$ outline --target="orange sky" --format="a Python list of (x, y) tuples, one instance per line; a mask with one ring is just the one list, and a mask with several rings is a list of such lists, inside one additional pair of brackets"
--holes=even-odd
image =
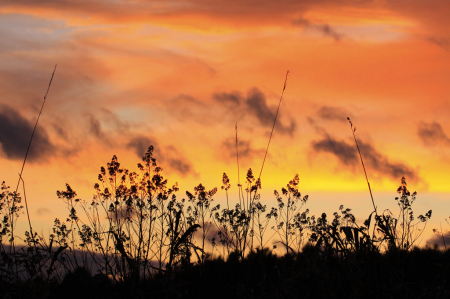
[(45, 226), (55, 217), (63, 217), (64, 207), (54, 194), (68, 183), (82, 196), (89, 199), (100, 167), (108, 162), (115, 153), (124, 167), (134, 169), (148, 145), (154, 144), (156, 156), (170, 182), (179, 181), (182, 193), (201, 183), (209, 188), (220, 187), (223, 172), (227, 172), (235, 184), (237, 180), (234, 142), (236, 121), (238, 125), (241, 177), (250, 166), (259, 173), (287, 69), (290, 74), (262, 178), (264, 200), (271, 204), (273, 188), (279, 189), (298, 173), (302, 192), (309, 195), (318, 215), (324, 209), (337, 210), (341, 203), (358, 210), (370, 209), (367, 187), (346, 117), (350, 116), (356, 128), (371, 185), (383, 208), (391, 208), (401, 177), (405, 176), (412, 191), (419, 191), (417, 214), (433, 209), (434, 227), (450, 215), (448, 173), (450, 162), (450, 18), (450, 3), (445, 1), (292, 1), (232, 1), (228, 0), (136, 1), (53, 1), (8, 0), (0, 2), (0, 164), (0, 179), (15, 187), (31, 127), (35, 122), (54, 64), (58, 66), (24, 173), (32, 217)]

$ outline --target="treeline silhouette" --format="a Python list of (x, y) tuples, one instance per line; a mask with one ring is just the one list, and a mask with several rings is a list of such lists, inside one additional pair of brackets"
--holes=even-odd
[[(280, 191), (273, 192), (278, 204), (274, 207), (263, 206), (260, 196), (261, 182), (249, 168), (244, 184), (239, 184), (238, 199), (229, 199), (230, 181), (227, 175), (223, 174), (221, 191), (216, 188), (209, 190), (201, 184), (181, 199), (177, 196), (178, 184), (170, 185), (157, 164), (151, 145), (138, 165), (138, 173), (122, 168), (115, 155), (105, 167), (101, 167), (92, 202), (79, 199), (75, 191), (68, 185), (56, 195), (67, 205), (68, 215), (64, 221), (55, 218), (52, 232), (47, 238), (33, 230), (31, 221), (25, 235), (26, 246), (18, 246), (14, 232), (17, 220), (22, 213), (22, 195), (11, 191), (3, 181), (0, 197), (0, 280), (1, 298), (211, 298), (436, 298), (442, 298), (449, 295), (449, 253), (433, 248), (418, 249), (415, 245), (431, 216), (431, 211), (415, 218), (412, 207), (417, 195), (408, 190), (405, 178), (401, 179), (396, 200), (399, 207), (397, 216), (388, 210), (379, 213), (374, 203), (374, 210), (362, 224), (357, 223), (351, 210), (342, 206), (331, 217), (324, 213), (317, 217), (311, 216), (305, 207), (309, 196), (302, 196), (298, 189), (299, 179), (298, 174)], [(226, 203), (221, 205), (213, 202), (216, 192), (225, 192)], [(272, 249), (279, 246), (286, 252), (278, 257)]]

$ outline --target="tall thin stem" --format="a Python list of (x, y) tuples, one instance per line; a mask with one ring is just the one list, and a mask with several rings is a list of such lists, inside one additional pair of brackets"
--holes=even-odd
[(237, 123), (236, 121), (235, 128), (235, 134), (236, 138), (235, 142), (236, 148), (237, 168), (238, 172), (238, 184), (239, 200), (241, 203), (241, 194), (243, 200), (243, 196), (242, 187), (240, 183), (240, 174), (239, 163), (238, 146), (238, 134)]
[(37, 126), (44, 107), (49, 90), (55, 73), (57, 65), (55, 64), (54, 70), (51, 77), (46, 93), (44, 97), (44, 100), (39, 113), (30, 139), (26, 153), (21, 170), (20, 175), (19, 173), (19, 178), (16, 189), (16, 193), (18, 190), (18, 189), (23, 172), (24, 168), (27, 158), (31, 145)]
[(33, 232), (29, 215), (28, 207), (27, 202), (25, 188), (25, 184), (23, 179), (21, 176), (18, 178), (22, 180), (24, 194), (24, 198), (25, 204), (27, 215), (30, 230), (30, 234), (33, 239), (33, 244), (36, 245), (34, 242), (34, 237)]
[(271, 140), (275, 126), (281, 103), (283, 97), (287, 82), (287, 78), (289, 73), (289, 69), (286, 74), (284, 85), (280, 98), (279, 103), (275, 117), (273, 125), (269, 139), (265, 154), (262, 165), (258, 180), (259, 179), (262, 178), (261, 177), (264, 165), (268, 151)]
[(365, 176), (368, 186), (371, 198), (373, 204), (374, 210), (377, 216), (377, 209), (375, 205), (371, 189), (370, 184), (368, 179), (367, 174), (363, 161), (359, 146), (355, 135), (356, 128), (353, 128), (353, 126), (351, 121), (349, 117), (347, 117), (348, 120), (351, 126), (352, 133), (355, 141), (360, 158), (364, 172)]
[[(23, 163), (19, 176), (18, 182), (16, 187), (15, 196), (17, 196), (18, 189), (20, 184), (20, 181), (23, 180), (22, 177), (23, 171), (31, 145), (37, 126), (39, 120), (43, 110), (49, 90), (56, 70), (57, 64), (55, 64), (54, 70), (51, 77), (46, 93), (44, 97), (44, 100), (39, 113), (30, 139), (24, 159)], [(14, 229), (15, 228), (11, 227), (11, 238), (14, 243)], [(13, 208), (15, 205), (15, 199), (13, 202)], [(27, 208), (27, 210), (27, 215), (29, 219), (28, 210)], [(31, 229), (31, 223), (30, 225), (30, 231)]]

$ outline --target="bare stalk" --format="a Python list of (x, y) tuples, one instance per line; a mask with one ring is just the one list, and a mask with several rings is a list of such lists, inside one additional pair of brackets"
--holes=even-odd
[(287, 82), (287, 78), (289, 73), (289, 69), (286, 74), (284, 85), (277, 110), (274, 121), (273, 125), (269, 139), (265, 154), (262, 165), (259, 177), (258, 179), (260, 180), (262, 173), (264, 165), (268, 151), (271, 140), (275, 126), (281, 103), (283, 97)]
[[(236, 148), (237, 165), (238, 173), (238, 188), (240, 203), (241, 201), (241, 194), (242, 196), (242, 200), (244, 197), (242, 190), (242, 187), (240, 183), (240, 176), (239, 163), (238, 146), (238, 136), (237, 121), (235, 127), (236, 137), (236, 142), (235, 140)], [(227, 203), (228, 205), (228, 200)], [(228, 208), (229, 210), (229, 205)]]
[[(48, 93), (55, 73), (57, 65), (55, 63), (55, 67), (50, 80), (46, 93), (44, 97), (44, 100), (39, 113), (31, 136), (23, 163), (19, 176), (18, 182), (16, 188), (15, 194), (17, 194), (24, 168), (27, 158), (31, 145), (37, 126), (40, 117), (44, 106), (45, 104)], [(15, 228), (11, 227), (11, 234), (12, 244), (14, 241), (14, 229)], [(26, 209), (28, 218), (29, 220), (28, 208)], [(15, 204), (15, 201), (13, 201), (13, 208)], [(25, 199), (26, 206), (27, 206), (26, 197)], [(30, 231), (31, 229), (31, 221), (30, 223)]]
[[(26, 197), (25, 188), (25, 184), (23, 179), (20, 175), (19, 179), (22, 180), (24, 195), (25, 204), (27, 215), (30, 230), (30, 234), (34, 241), (34, 237), (33, 232), (29, 215), (28, 207)], [(35, 246), (36, 244), (33, 241), (33, 243)]]
[(373, 204), (374, 210), (377, 216), (377, 209), (375, 205), (371, 189), (369, 181), (367, 175), (365, 167), (363, 161), (359, 146), (355, 135), (356, 128), (353, 128), (353, 125), (349, 117), (347, 117), (348, 120), (351, 126), (352, 133), (355, 141), (360, 158), (365, 175), (365, 176), (368, 186), (371, 198)]

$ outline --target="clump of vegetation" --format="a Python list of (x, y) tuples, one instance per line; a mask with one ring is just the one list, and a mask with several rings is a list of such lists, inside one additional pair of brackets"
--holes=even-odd
[[(17, 221), (22, 209), (20, 194), (13, 192), (3, 182), (0, 197), (1, 230), (0, 265), (2, 287), (9, 296), (23, 295), (39, 298), (51, 298), (70, 289), (69, 285), (82, 284), (84, 291), (99, 285), (114, 291), (112, 297), (122, 294), (138, 297), (147, 292), (167, 298), (184, 294), (188, 297), (204, 296), (208, 288), (204, 282), (209, 280), (212, 285), (232, 297), (253, 298), (308, 294), (319, 294), (319, 289), (329, 295), (350, 294), (355, 287), (364, 294), (363, 285), (372, 279), (381, 286), (389, 281), (397, 281), (398, 287), (412, 294), (442, 294), (448, 291), (443, 281), (448, 269), (447, 254), (436, 251), (414, 249), (414, 245), (431, 216), (431, 211), (415, 220), (412, 207), (417, 194), (408, 192), (405, 177), (397, 191), (402, 196), (396, 199), (401, 210), (396, 218), (388, 209), (379, 215), (375, 212), (360, 226), (349, 209), (341, 206), (331, 219), (324, 213), (317, 217), (309, 215), (309, 210), (302, 207), (307, 204), (308, 196), (302, 196), (298, 189), (299, 179), (298, 174), (280, 192), (274, 191), (278, 206), (268, 209), (260, 203), (260, 183), (249, 169), (246, 179), (245, 197), (232, 208), (211, 205), (218, 188), (207, 190), (201, 183), (194, 188), (194, 193), (186, 192), (187, 199), (177, 197), (178, 184), (170, 186), (153, 156), (153, 147), (150, 146), (136, 172), (123, 168), (115, 156), (100, 170), (93, 200), (87, 201), (78, 198), (76, 192), (68, 185), (56, 195), (67, 205), (68, 215), (64, 221), (55, 218), (53, 231), (48, 238), (28, 231), (24, 234), (27, 246), (13, 246), (11, 237), (14, 226), (10, 221)], [(430, 286), (409, 286), (411, 277), (404, 278), (405, 264), (410, 261), (418, 262), (418, 256), (427, 256), (442, 264), (442, 269), (431, 275), (435, 280)], [(276, 256), (266, 245), (269, 241), (273, 244), (281, 244), (286, 250), (285, 256)], [(390, 273), (390, 278), (377, 279), (365, 269), (370, 263), (379, 275)], [(337, 274), (339, 270), (341, 286), (335, 290), (326, 287)], [(208, 242), (223, 253), (212, 260), (212, 252), (206, 250)], [(222, 179), (222, 188), (227, 196), (231, 185), (225, 173)], [(361, 272), (350, 288), (342, 288), (349, 282), (352, 271)], [(380, 289), (377, 294), (392, 295), (392, 291)], [(264, 233), (272, 226), (273, 235), (265, 238)], [(211, 231), (217, 231), (218, 243), (211, 237)], [(194, 237), (197, 230), (200, 237)]]

